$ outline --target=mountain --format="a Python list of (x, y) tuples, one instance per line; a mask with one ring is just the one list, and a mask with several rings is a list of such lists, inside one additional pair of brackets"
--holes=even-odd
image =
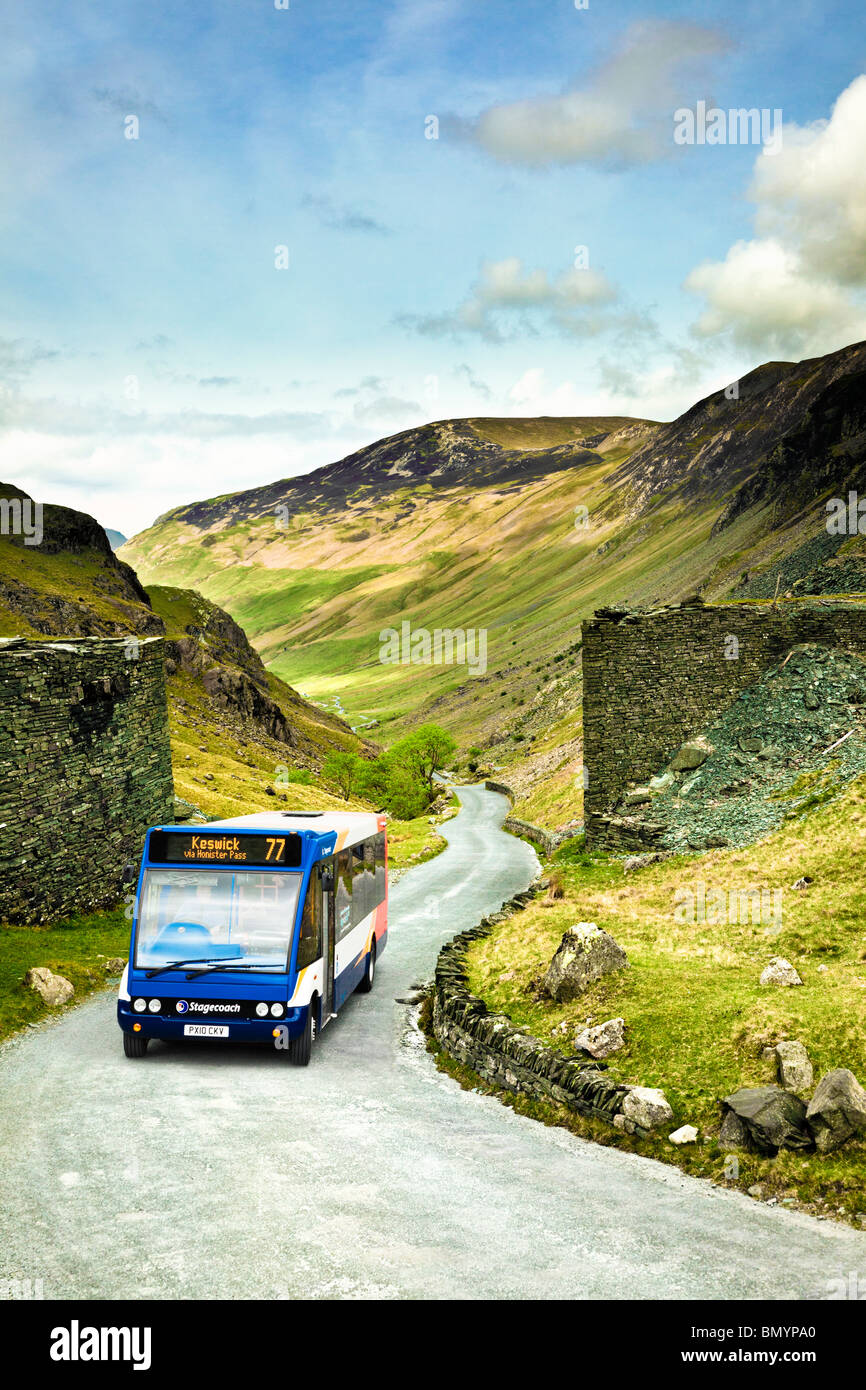
[(104, 528), (112, 550), (117, 551), (128, 539), (124, 534), (117, 530), (109, 528)]
[[(421, 719), (434, 718), (503, 762), (527, 719), (522, 742), (537, 747), (544, 734), (528, 716), (557, 705), (556, 683), (570, 663), (581, 619), (603, 605), (677, 600), (700, 590), (706, 598), (866, 590), (866, 562), (859, 537), (827, 535), (825, 501), (857, 485), (863, 477), (866, 344), (858, 344), (822, 358), (764, 365), (741, 379), (734, 391), (714, 393), (668, 424), (619, 417), (448, 420), (395, 434), (316, 472), (174, 509), (121, 550), (148, 583), (192, 585), (233, 613), (270, 669), (316, 699), (338, 701), (356, 723), (376, 721), (388, 737)], [(473, 675), (464, 664), (388, 664), (382, 634), (409, 621), (410, 630), (469, 629), (486, 632), (487, 670)]]
[(0, 636), (84, 636), (157, 635), (162, 628), (133, 569), (114, 555), (104, 530), (91, 516), (62, 506), (43, 504), (41, 512), (41, 542), (31, 545), (19, 519), (27, 520), (33, 541), (37, 520), (32, 497), (13, 485), (0, 483), (0, 515), (8, 521), (0, 530)]

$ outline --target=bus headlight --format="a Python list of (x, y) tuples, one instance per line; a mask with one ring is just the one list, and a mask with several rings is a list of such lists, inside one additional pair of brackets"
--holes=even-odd
[(143, 998), (137, 998), (134, 1002), (133, 1007), (136, 1012), (143, 1012), (146, 1007), (146, 1000)]
[(284, 1006), (280, 1003), (275, 1003), (271, 1005), (270, 1012), (273, 1017), (282, 1017), (284, 1010)]
[(268, 1013), (268, 1005), (264, 1002), (259, 1002), (256, 1007), (256, 1012), (259, 1017), (265, 1017)]
[(158, 1013), (161, 1009), (161, 1001), (158, 999), (150, 999), (148, 1006), (149, 1010), (153, 1013)]

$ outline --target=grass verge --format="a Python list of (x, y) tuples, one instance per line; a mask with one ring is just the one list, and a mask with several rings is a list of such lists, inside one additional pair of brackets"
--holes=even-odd
[(73, 916), (46, 927), (0, 925), (0, 1041), (47, 1016), (62, 1013), (69, 1005), (53, 1008), (45, 1005), (36, 991), (23, 983), (29, 968), (42, 966), (70, 980), (75, 988), (74, 1003), (105, 986), (108, 979), (103, 962), (110, 957), (127, 957), (130, 927), (123, 905), (114, 909), (81, 916)]

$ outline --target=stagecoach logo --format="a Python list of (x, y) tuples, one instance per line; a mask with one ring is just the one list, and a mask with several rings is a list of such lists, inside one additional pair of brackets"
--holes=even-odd
[(180, 1014), (185, 1014), (190, 1011), (201, 1013), (229, 1013), (236, 1014), (241, 1012), (241, 1004), (237, 1002), (230, 1003), (210, 1001), (193, 1001), (179, 1000), (176, 1005), (176, 1011)]

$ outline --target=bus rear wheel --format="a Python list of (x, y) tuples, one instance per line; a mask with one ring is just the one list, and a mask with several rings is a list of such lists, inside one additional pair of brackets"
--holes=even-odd
[(364, 973), (358, 987), (359, 992), (366, 993), (370, 992), (373, 986), (375, 975), (376, 943), (374, 938), (371, 943), (371, 947), (367, 957)]
[(308, 1065), (311, 1058), (312, 1046), (316, 1033), (315, 1015), (316, 1001), (314, 997), (309, 1004), (305, 1026), (303, 1031), (298, 1037), (290, 1039), (287, 1051), (289, 1060), (295, 1065), (304, 1066)]
[(123, 1043), (125, 1056), (129, 1058), (139, 1058), (144, 1056), (147, 1051), (149, 1039), (138, 1034), (127, 1032), (123, 1032)]

